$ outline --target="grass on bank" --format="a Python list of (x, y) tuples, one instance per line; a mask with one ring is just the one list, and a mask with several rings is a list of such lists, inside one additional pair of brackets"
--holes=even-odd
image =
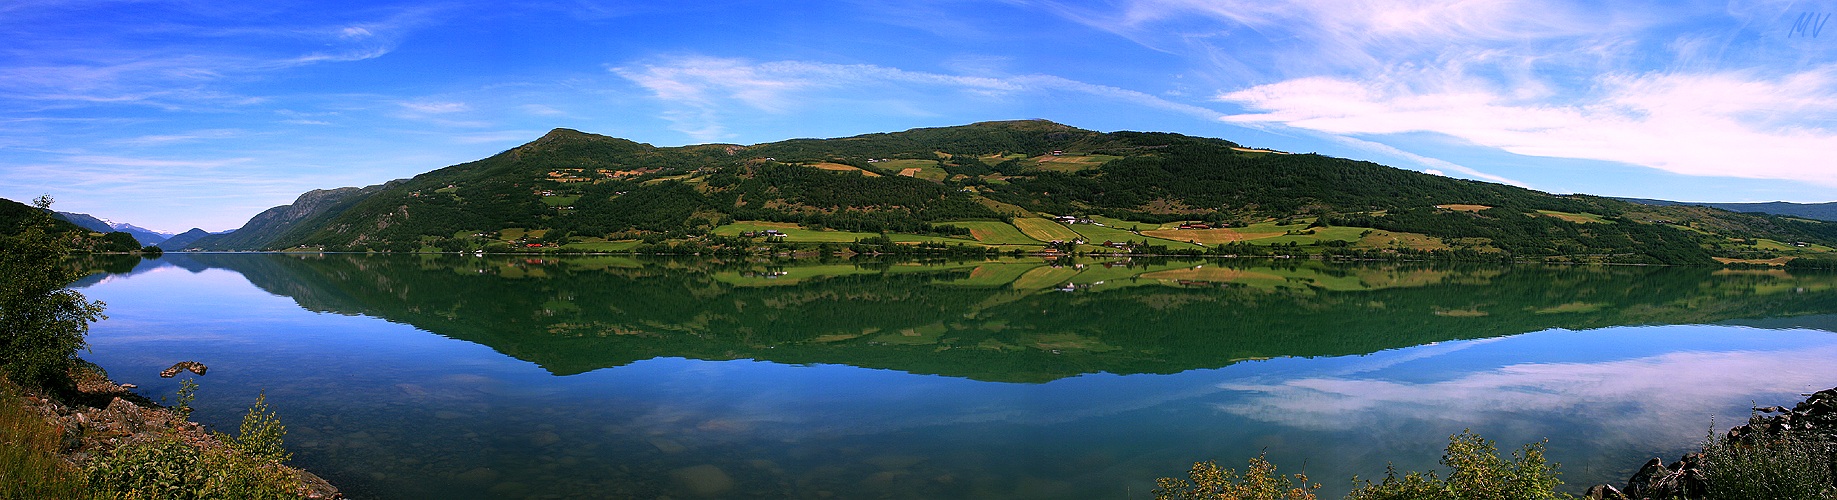
[(0, 377), (0, 498), (7, 499), (66, 498), (80, 498), (85, 488), (85, 479), (79, 470), (57, 455), (62, 443), (62, 429), (54, 426), (25, 406), (22, 391), (15, 385)]
[(9, 381), (0, 378), (0, 498), (97, 498), (255, 498), (299, 498), (299, 474), (280, 465), (289, 457), (280, 440), (288, 431), (262, 397), (242, 419), (240, 436), (216, 435), (227, 447), (195, 447), (171, 428), (163, 428), (151, 439), (136, 439), (93, 458), (80, 468), (58, 455), (64, 444), (63, 430), (29, 408), (25, 397), (37, 397)]
[(95, 457), (79, 468), (58, 454), (64, 443), (64, 431), (28, 407), (24, 398), (37, 397), (0, 378), (0, 499), (251, 499), (256, 500), (300, 498), (301, 476), (279, 465), (290, 457), (281, 443), (286, 429), (261, 397), (244, 417), (238, 436), (216, 435), (227, 447), (199, 447), (189, 444), (174, 429), (166, 429), (151, 440), (135, 440)]

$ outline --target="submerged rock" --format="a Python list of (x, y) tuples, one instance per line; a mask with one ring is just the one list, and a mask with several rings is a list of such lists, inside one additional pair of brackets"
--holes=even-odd
[(690, 493), (702, 497), (710, 497), (722, 494), (733, 488), (734, 482), (730, 476), (717, 466), (710, 464), (705, 464), (670, 471), (671, 476)]

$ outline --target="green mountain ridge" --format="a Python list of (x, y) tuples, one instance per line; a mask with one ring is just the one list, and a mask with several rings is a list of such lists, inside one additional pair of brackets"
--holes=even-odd
[(194, 228), (173, 236), (155, 245), (159, 247), (163, 250), (182, 250), (200, 247), (193, 245), (199, 241), (215, 236), (210, 233), (200, 228)]
[(1691, 205), (1702, 206), (1737, 212), (1755, 212), (1776, 215), (1801, 217), (1826, 221), (1837, 221), (1837, 202), (1813, 203), (1799, 203), (1778, 201), (1774, 202), (1686, 202), (1650, 199), (1616, 197), (1615, 199), (1639, 204), (1665, 206), (1680, 205)]
[[(562, 128), (491, 157), (369, 187), (314, 191), (292, 204), (269, 210), (235, 232), (193, 244), (211, 250), (274, 250), (296, 248), (349, 251), (498, 250), (585, 241), (697, 242), (698, 247), (749, 246), (757, 242), (716, 238), (720, 228), (739, 221), (790, 224), (806, 229), (902, 234), (947, 244), (996, 245), (964, 228), (979, 221), (1010, 222), (1053, 215), (1103, 216), (1139, 227), (1166, 229), (1183, 221), (1240, 229), (1273, 221), (1307, 220), (1309, 227), (1287, 229), (1308, 236), (1319, 226), (1362, 228), (1394, 235), (1392, 247), (1352, 236), (1314, 237), (1306, 242), (1389, 253), (1405, 247), (1516, 259), (1711, 265), (1713, 257), (1756, 260), (1837, 247), (1837, 224), (1685, 206), (1652, 206), (1593, 196), (1560, 196), (1504, 185), (1432, 175), (1356, 160), (1247, 148), (1231, 141), (1154, 132), (1094, 132), (1038, 119), (921, 129), (830, 139), (796, 139), (755, 145), (711, 144), (667, 148)], [(1161, 244), (1204, 244), (1265, 238), (1265, 245), (1280, 242), (1266, 234), (1160, 232)], [(1042, 248), (1056, 237), (1032, 234), (1023, 243)]]

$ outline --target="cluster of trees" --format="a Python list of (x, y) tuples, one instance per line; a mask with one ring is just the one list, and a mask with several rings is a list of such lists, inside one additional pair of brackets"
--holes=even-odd
[(0, 198), (0, 234), (17, 235), (34, 229), (44, 236), (55, 239), (68, 251), (79, 253), (129, 253), (142, 251), (143, 247), (131, 234), (124, 232), (97, 233), (55, 217), (47, 210), (52, 200), (48, 197), (41, 197), (31, 206)]
[(1326, 216), (1322, 220), (1332, 225), (1362, 227), (1434, 235), (1446, 238), (1486, 238), (1491, 245), (1519, 258), (1568, 255), (1598, 255), (1616, 262), (1664, 264), (1705, 264), (1714, 262), (1698, 238), (1678, 229), (1656, 224), (1644, 224), (1618, 217), (1606, 219), (1600, 223), (1580, 223), (1528, 213), (1520, 209), (1501, 206), (1473, 212), (1456, 211), (1425, 207), (1392, 209), (1379, 216), (1368, 213)]
[(49, 213), (51, 198), (41, 197), (35, 203), (37, 210), (6, 221), (14, 230), (0, 236), (0, 374), (20, 385), (64, 390), (71, 386), (68, 372), (75, 360), (76, 351), (86, 346), (84, 339), (90, 323), (102, 318), (102, 305), (66, 287), (84, 274), (64, 258), (71, 253), (70, 240)]

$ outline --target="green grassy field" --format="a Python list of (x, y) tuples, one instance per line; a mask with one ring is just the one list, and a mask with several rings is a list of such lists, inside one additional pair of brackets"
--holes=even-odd
[(641, 243), (635, 240), (607, 241), (593, 241), (573, 242), (559, 247), (565, 251), (604, 252), (622, 252), (631, 250)]
[(1066, 154), (1059, 156), (1044, 155), (1033, 159), (1037, 164), (1035, 168), (1046, 171), (1063, 172), (1074, 172), (1096, 168), (1107, 162), (1122, 158), (1117, 156), (1094, 154), (1090, 155), (1074, 154)]
[(894, 265), (885, 269), (859, 266), (851, 263), (844, 263), (786, 266), (780, 270), (785, 274), (777, 275), (758, 273), (748, 276), (739, 271), (727, 271), (716, 273), (715, 280), (741, 286), (775, 286), (795, 284), (812, 279), (857, 275), (883, 274), (933, 273), (955, 269), (971, 269), (980, 264), (975, 262), (962, 262), (946, 264), (918, 264), (914, 263)]
[(968, 229), (972, 232), (972, 236), (975, 240), (985, 244), (994, 245), (1025, 245), (1036, 246), (1044, 243), (1027, 236), (1014, 226), (1005, 222), (993, 221), (958, 221), (956, 222), (943, 222), (938, 224), (951, 225)]
[[(1338, 240), (1336, 241), (1358, 242), (1361, 238), (1361, 234), (1370, 228), (1350, 227), (1323, 227), (1310, 229), (1315, 233), (1304, 235), (1284, 235), (1251, 240), (1254, 244), (1285, 245), (1292, 241), (1299, 245), (1309, 245), (1316, 242)], [(1305, 230), (1304, 226), (1294, 225), (1295, 230)]]
[(1034, 213), (1016, 205), (1001, 202), (978, 196), (975, 199), (978, 203), (989, 208), (999, 214), (1016, 218), (1025, 217), (1036, 217)]
[(1039, 261), (1000, 261), (981, 263), (972, 268), (968, 278), (946, 282), (947, 284), (969, 286), (992, 287), (1004, 286), (1013, 282), (1028, 271), (1042, 265)]
[(1048, 242), (1056, 240), (1063, 241), (1069, 241), (1080, 238), (1080, 234), (1055, 221), (1038, 218), (1015, 218), (1013, 222), (1015, 227), (1027, 236), (1033, 239)]
[(1769, 239), (1762, 238), (1756, 240), (1755, 248), (1761, 250), (1773, 251), (1787, 253), (1815, 253), (1830, 252), (1834, 249), (1822, 245), (1812, 244), (1805, 247), (1798, 247), (1788, 243)]
[(1039, 266), (1026, 271), (1012, 282), (1013, 288), (1021, 290), (1029, 290), (1050, 288), (1059, 286), (1068, 282), (1079, 274), (1079, 270), (1069, 267), (1061, 267)]
[[(852, 243), (858, 240), (880, 237), (882, 234), (874, 233), (806, 229), (793, 223), (764, 222), (758, 221), (741, 221), (715, 228), (712, 233), (723, 236), (738, 236), (741, 232), (754, 231), (777, 230), (787, 235), (785, 242), (812, 243)], [(930, 242), (950, 244), (977, 244), (975, 240), (964, 238), (953, 238), (938, 236), (891, 233), (886, 235), (891, 240), (901, 243), (913, 243)]]
[(909, 169), (917, 169), (912, 177), (933, 181), (942, 181), (949, 176), (948, 172), (939, 167), (935, 160), (910, 160), (902, 159), (877, 162), (876, 167), (897, 175)]
[(546, 196), (541, 199), (546, 205), (551, 207), (570, 206), (574, 204), (581, 196)]
[(1614, 223), (1611, 221), (1605, 220), (1602, 216), (1590, 213), (1575, 213), (1546, 210), (1535, 210), (1538, 214), (1577, 223)]
[(1417, 233), (1408, 233), (1377, 230), (1372, 230), (1372, 232), (1360, 239), (1355, 246), (1361, 248), (1381, 249), (1396, 248), (1403, 248), (1415, 250), (1440, 250), (1449, 249), (1448, 245), (1442, 243), (1440, 239)]
[(1104, 224), (1109, 227), (1125, 230), (1137, 229), (1140, 230), (1150, 230), (1159, 228), (1160, 225), (1141, 222), (1125, 220), (1102, 216), (1094, 216), (1087, 217), (1096, 222)]
[(1203, 246), (1191, 244), (1187, 242), (1170, 240), (1142, 235), (1137, 235), (1128, 231), (1111, 227), (1082, 224), (1077, 224), (1069, 227), (1083, 236), (1086, 241), (1094, 245), (1100, 245), (1105, 241), (1123, 242), (1128, 241), (1144, 241), (1152, 245), (1165, 245), (1171, 248), (1203, 248)]
[(499, 231), (499, 239), (506, 242), (513, 241), (524, 238), (539, 238), (543, 236), (547, 233), (547, 229), (529, 230), (522, 228), (506, 228)]

